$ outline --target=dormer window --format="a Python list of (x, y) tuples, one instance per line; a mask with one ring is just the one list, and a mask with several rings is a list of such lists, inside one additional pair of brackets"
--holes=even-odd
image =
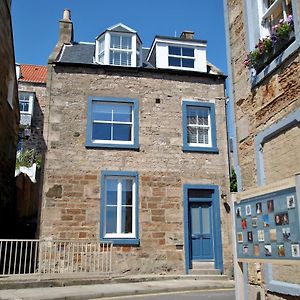
[(95, 58), (95, 62), (100, 64), (121, 66), (138, 67), (142, 65), (142, 60), (140, 56), (142, 52), (142, 44), (137, 32), (123, 24), (120, 23), (116, 25), (109, 28), (96, 39)]
[(168, 50), (169, 54), (168, 60), (169, 66), (179, 67), (190, 68), (194, 68), (194, 48), (190, 48), (173, 46), (168, 46)]
[(184, 32), (180, 38), (172, 37), (160, 36), (156, 36), (152, 45), (150, 49), (146, 60), (155, 68), (170, 69), (184, 70), (188, 71), (207, 72), (206, 49), (206, 41), (201, 40), (197, 40), (193, 38), (193, 32)]
[(128, 36), (121, 35), (111, 34), (110, 51), (110, 64), (114, 65), (131, 66), (132, 46), (132, 37)]

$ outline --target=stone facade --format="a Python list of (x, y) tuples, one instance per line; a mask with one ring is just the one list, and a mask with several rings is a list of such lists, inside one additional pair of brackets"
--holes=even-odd
[[(275, 70), (266, 76), (256, 84), (252, 84), (249, 70), (244, 67), (244, 60), (247, 53), (248, 35), (247, 26), (244, 21), (247, 19), (245, 1), (239, 0), (225, 0), (227, 13), (226, 17), (228, 24), (228, 38), (232, 79), (231, 77), (237, 141), (238, 164), (240, 168), (242, 189), (247, 190), (257, 186), (259, 178), (258, 172), (264, 171), (264, 183), (272, 183), (300, 172), (299, 146), (300, 148), (299, 123), (288, 127), (266, 140), (262, 148), (264, 162), (262, 166), (258, 166), (256, 159), (257, 149), (255, 145), (255, 138), (260, 133), (288, 117), (300, 108), (300, 57), (299, 48), (294, 50), (288, 58), (281, 62)], [(274, 276), (276, 276), (276, 268), (281, 269), (280, 280), (296, 283), (292, 277), (300, 277), (299, 268), (295, 267), (280, 266), (274, 268)], [(294, 5), (298, 1), (293, 1), (293, 15), (299, 17), (300, 7)], [(299, 24), (296, 23), (294, 28), (297, 32)], [(273, 299), (272, 295), (268, 294), (267, 299)], [(293, 19), (297, 23), (298, 18)]]
[(0, 3), (0, 38), (1, 42), (0, 49), (0, 58), (1, 56), (0, 67), (1, 70), (0, 75), (0, 192), (0, 237), (11, 237), (14, 226), (14, 184), (15, 186), (14, 177), (17, 139), (19, 119), (19, 112), (17, 94), (17, 85), (15, 71), (14, 51), (12, 31), (10, 7), (10, 1), (7, 0)]
[(35, 93), (34, 111), (31, 126), (31, 134), (26, 143), (27, 147), (31, 149), (36, 149), (38, 153), (44, 154), (45, 150), (45, 145), (43, 133), (44, 119), (44, 113), (46, 105), (46, 83), (38, 83), (18, 81), (18, 90), (21, 92), (28, 92)]
[[(151, 273), (171, 272), (184, 273), (183, 184), (214, 184), (219, 186), (221, 194), (228, 195), (228, 164), (224, 85), (224, 78), (216, 76), (201, 76), (150, 70), (142, 70), (126, 68), (106, 67), (71, 66), (67, 64), (49, 65), (50, 79), (48, 87), (49, 97), (45, 117), (45, 137), (48, 149), (46, 157), (41, 226), (41, 238), (66, 239), (99, 239), (100, 213), (100, 172), (104, 170), (113, 170), (136, 171), (139, 175), (139, 231), (140, 243), (139, 247), (127, 246), (114, 246), (114, 267), (117, 272)], [(88, 96), (106, 96), (134, 98), (139, 100), (140, 144), (139, 150), (95, 149), (87, 149), (85, 145), (87, 122), (87, 110)], [(215, 102), (218, 154), (182, 152), (182, 99), (190, 99)], [(221, 202), (221, 223), (224, 265), (226, 273), (231, 272), (232, 261), (231, 256), (230, 218)]]

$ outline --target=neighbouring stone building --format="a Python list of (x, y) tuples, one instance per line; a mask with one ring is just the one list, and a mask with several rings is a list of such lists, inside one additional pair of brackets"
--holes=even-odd
[(11, 19), (11, 1), (5, 0), (0, 2), (0, 71), (0, 157), (0, 237), (12, 237), (14, 229), (14, 190), (15, 184), (14, 177), (16, 154), (16, 150), (18, 131), (19, 117), (19, 113), (17, 93), (17, 84), (15, 70), (15, 64), (13, 38)]
[[(16, 183), (17, 188), (16, 193), (17, 227), (18, 237), (23, 238), (33, 238), (38, 235), (37, 229), (38, 219), (40, 208), (40, 202), (42, 190), (42, 175), (43, 159), (45, 154), (46, 148), (43, 135), (44, 113), (46, 105), (46, 89), (47, 67), (43, 66), (24, 64), (17, 64), (16, 69), (18, 84), (18, 91), (20, 114), (20, 123), (18, 147), (18, 155), (22, 155), (27, 159), (19, 163), (31, 169), (25, 169), (17, 176)], [(38, 166), (34, 168), (35, 172), (27, 172), (32, 170), (34, 162)], [(30, 174), (31, 178), (27, 175)]]
[(203, 262), (230, 275), (232, 271), (232, 263), (230, 213), (226, 202), (229, 191), (229, 181), (225, 100), (224, 87), (226, 76), (206, 60), (206, 41), (194, 39), (194, 32), (183, 32), (180, 38), (156, 36), (150, 49), (142, 47), (142, 42), (136, 31), (120, 23), (105, 30), (91, 43), (75, 42), (73, 38), (73, 27), (69, 11), (65, 10), (60, 25), (59, 41), (49, 59), (47, 90), (48, 98), (44, 121), (44, 135), (47, 147), (41, 217), (41, 239), (76, 239), (112, 241), (114, 245), (114, 270), (118, 272), (141, 273), (188, 272)]
[[(299, 27), (300, 6), (297, 0), (275, 0), (270, 1), (260, 0), (225, 0), (224, 4), (227, 33), (228, 60), (230, 79), (230, 97), (234, 104), (237, 155), (236, 168), (238, 174), (240, 191), (262, 186), (294, 175), (300, 172), (300, 62), (299, 44), (300, 40)], [(298, 266), (273, 266), (273, 271), (269, 268), (266, 272), (273, 281), (273, 291), (280, 294), (275, 295), (268, 292), (267, 299), (287, 298), (283, 293), (292, 293), (300, 295), (300, 271)], [(263, 276), (263, 281), (267, 291), (269, 282)], [(256, 281), (256, 276), (251, 276), (252, 283)]]

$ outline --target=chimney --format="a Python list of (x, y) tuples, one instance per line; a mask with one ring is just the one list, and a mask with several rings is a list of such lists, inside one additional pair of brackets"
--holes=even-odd
[(59, 42), (67, 44), (71, 44), (73, 41), (73, 24), (71, 20), (71, 11), (68, 9), (64, 9), (63, 17), (64, 18), (59, 21)]
[(184, 39), (193, 40), (194, 38), (194, 33), (193, 31), (189, 31), (185, 30), (187, 31), (183, 31), (180, 36), (180, 39)]

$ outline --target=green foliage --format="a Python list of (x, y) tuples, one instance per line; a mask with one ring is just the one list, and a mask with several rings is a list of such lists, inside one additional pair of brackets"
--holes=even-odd
[(231, 171), (230, 182), (230, 192), (236, 192), (238, 191), (237, 184), (237, 177), (234, 169), (233, 167)]
[(41, 168), (42, 158), (42, 156), (41, 155), (36, 153), (34, 149), (28, 149), (20, 151), (17, 153), (16, 162), (16, 169), (18, 169), (23, 166), (24, 167), (30, 167), (34, 164), (32, 163), (36, 163), (37, 167), (37, 168)]

